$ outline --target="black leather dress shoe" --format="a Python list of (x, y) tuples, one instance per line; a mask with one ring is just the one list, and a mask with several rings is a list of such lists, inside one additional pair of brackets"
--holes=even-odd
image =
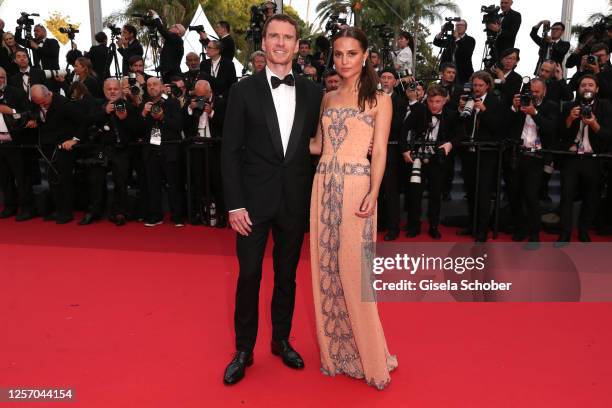
[(15, 221), (20, 222), (28, 221), (29, 220), (33, 218), (34, 218), (34, 214), (32, 212), (28, 211), (22, 211), (20, 214), (15, 217)]
[(383, 239), (385, 240), (383, 241), (393, 241), (397, 239), (399, 235), (399, 231), (397, 230), (389, 230), (385, 235)]
[(82, 226), (91, 224), (95, 221), (96, 217), (92, 214), (91, 213), (87, 213), (79, 222), (78, 225)]
[(50, 213), (52, 214), (48, 214), (43, 217), (43, 221), (47, 222), (51, 221), (55, 221), (57, 217), (57, 214), (55, 213)]
[(591, 239), (588, 233), (589, 232), (584, 231), (583, 232), (579, 232), (578, 237), (579, 241), (582, 242), (591, 242)]
[(223, 380), (224, 384), (228, 385), (232, 385), (237, 383), (243, 378), (245, 374), (246, 368), (253, 364), (253, 352), (237, 351), (232, 360), (226, 368)]
[(414, 238), (418, 236), (421, 233), (420, 228), (409, 227), (406, 232), (405, 236), (410, 238)]
[(441, 234), (438, 229), (437, 227), (430, 227), (428, 231), (428, 233), (431, 238), (435, 240), (437, 240), (441, 239)]
[(71, 216), (59, 216), (57, 217), (56, 218), (56, 224), (63, 225), (63, 224), (67, 224), (73, 221), (75, 217)]
[(120, 214), (119, 214), (115, 216), (113, 221), (116, 226), (124, 226), (126, 223), (126, 218), (124, 215)]
[(300, 355), (295, 351), (287, 340), (283, 340), (278, 342), (272, 340), (271, 346), (271, 350), (273, 354), (281, 357), (284, 364), (291, 368), (298, 369), (304, 369), (304, 362)]
[(571, 239), (571, 236), (568, 234), (562, 233), (557, 240), (553, 245), (555, 248), (559, 248), (563, 247), (568, 246)]
[(0, 213), (0, 219), (10, 218), (11, 217), (16, 215), (17, 213), (18, 212), (14, 209), (6, 208), (1, 212)]

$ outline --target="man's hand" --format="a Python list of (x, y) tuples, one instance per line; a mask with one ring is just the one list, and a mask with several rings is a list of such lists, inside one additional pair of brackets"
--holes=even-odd
[(584, 124), (589, 126), (593, 131), (593, 132), (598, 133), (600, 129), (600, 126), (594, 113), (592, 113), (590, 117), (585, 118), (583, 116), (582, 120)]
[(105, 111), (108, 115), (109, 114), (116, 110), (115, 109), (114, 103), (110, 102), (106, 104)]
[(556, 79), (558, 80), (562, 80), (563, 78), (563, 70), (560, 64), (558, 63), (559, 62), (555, 63), (555, 69), (554, 74)]
[(240, 235), (247, 236), (252, 232), (252, 222), (246, 209), (241, 209), (233, 212), (229, 212), (229, 222), (233, 230), (240, 234)]
[(125, 120), (127, 117), (128, 116), (127, 109), (123, 111), (119, 111), (115, 110), (115, 113), (119, 120)]
[(205, 31), (201, 31), (199, 34), (200, 40), (203, 41), (208, 39), (208, 36), (206, 32)]
[(145, 79), (143, 75), (139, 73), (136, 73), (136, 80), (141, 86), (145, 84)]
[(462, 112), (464, 109), (467, 102), (467, 98), (463, 96), (461, 96), (459, 102), (459, 112)]
[(520, 109), (522, 113), (532, 116), (532, 117), (536, 115), (536, 109), (532, 102), (529, 106), (525, 107), (521, 107)]
[(413, 163), (413, 160), (411, 156), (411, 151), (407, 151), (402, 154), (405, 162), (409, 163)]
[(205, 112), (210, 116), (213, 110), (212, 108), (212, 104), (210, 103), (205, 103), (204, 106), (204, 112)]
[(189, 108), (193, 111), (197, 106), (197, 102), (194, 100), (192, 100), (189, 105)]
[(72, 150), (73, 146), (77, 144), (77, 141), (73, 140), (69, 140), (62, 143), (61, 148), (68, 151)]
[(500, 79), (503, 83), (505, 80), (505, 78), (503, 70), (500, 69), (496, 66), (495, 65), (492, 69), (493, 73), (497, 76), (497, 79)]
[(164, 116), (164, 113), (162, 109), (158, 114), (152, 113), (152, 117), (156, 120), (158, 121), (162, 121)]
[(31, 120), (27, 122), (25, 127), (30, 129), (37, 128), (37, 124), (36, 120)]
[(13, 109), (6, 105), (2, 104), (1, 106), (0, 104), (0, 113), (3, 114), (12, 115), (13, 113)]
[(550, 26), (550, 20), (543, 20), (538, 23), (538, 27), (544, 25), (546, 25)]
[(520, 104), (520, 94), (515, 94), (514, 98), (513, 99), (512, 104), (515, 109), (515, 110), (519, 111), (521, 107)]
[(142, 116), (145, 117), (150, 113), (153, 102), (149, 102), (145, 103), (144, 108), (143, 106)]
[(547, 36), (543, 38), (544, 42), (549, 43), (549, 44), (552, 43), (552, 38), (549, 36)]
[(575, 120), (579, 118), (580, 116), (580, 112), (581, 110), (579, 106), (576, 106), (570, 111), (568, 116), (566, 119), (566, 128), (570, 128)]
[(31, 40), (30, 43), (30, 48), (33, 49), (37, 49), (39, 48), (39, 44), (37, 43), (33, 40)]
[(60, 82), (65, 82), (65, 76), (61, 75), (58, 75), (54, 77), (55, 81)]
[(445, 154), (445, 156), (449, 156), (448, 155), (452, 149), (452, 144), (449, 142), (447, 142), (443, 144), (438, 147), (443, 150)]
[(479, 109), (481, 113), (485, 112), (486, 111), (486, 107), (484, 103), (481, 99), (476, 99), (474, 104), (474, 108), (477, 109)]
[(489, 23), (488, 25), (487, 23), (487, 28), (492, 31), (497, 33), (498, 32), (501, 30), (501, 25), (497, 23)]

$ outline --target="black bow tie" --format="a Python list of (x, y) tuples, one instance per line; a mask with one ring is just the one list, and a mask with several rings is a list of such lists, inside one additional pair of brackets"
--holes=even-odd
[(22, 77), (27, 76), (29, 76), (29, 71), (25, 71), (27, 72), (20, 72), (20, 74)]
[(439, 121), (440, 119), (441, 121), (442, 114), (440, 113), (438, 114), (431, 114), (432, 119), (435, 118)]
[(295, 84), (295, 80), (292, 74), (289, 74), (282, 80), (275, 76), (271, 76), (271, 84), (273, 89), (279, 88), (278, 87), (282, 84), (284, 84), (288, 86), (294, 86)]

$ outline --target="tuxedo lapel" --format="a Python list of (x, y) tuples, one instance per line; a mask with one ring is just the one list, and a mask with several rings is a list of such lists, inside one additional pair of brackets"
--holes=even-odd
[(261, 104), (269, 131), (269, 134), (275, 151), (279, 156), (282, 159), (284, 155), (283, 152), (282, 140), (279, 125), (270, 87), (267, 81), (267, 77), (264, 69), (258, 74), (256, 75), (257, 91), (257, 95), (261, 95), (261, 99), (258, 98)]
[(296, 77), (295, 85), (296, 99), (294, 119), (285, 157), (285, 162), (290, 161), (296, 150), (300, 142), (301, 135), (304, 125), (306, 114), (306, 109), (307, 105), (306, 100), (306, 85), (302, 77)]

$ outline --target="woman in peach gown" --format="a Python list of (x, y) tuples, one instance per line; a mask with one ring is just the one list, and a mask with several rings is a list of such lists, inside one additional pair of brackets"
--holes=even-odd
[[(313, 184), (310, 219), (310, 240), (312, 277), (318, 341), (320, 349), (322, 372), (331, 376), (342, 374), (363, 380), (381, 390), (390, 383), (390, 371), (397, 367), (397, 359), (389, 353), (375, 302), (362, 299), (362, 263), (372, 256), (376, 230), (376, 204), (386, 161), (386, 149), (392, 114), (391, 98), (377, 90), (378, 77), (368, 61), (366, 35), (359, 29), (351, 27), (342, 31), (332, 40), (334, 64), (343, 81), (338, 90), (326, 94), (322, 102), (320, 125), (316, 137), (311, 140), (311, 154), (321, 155)], [(372, 149), (371, 162), (367, 158), (370, 147)]]

